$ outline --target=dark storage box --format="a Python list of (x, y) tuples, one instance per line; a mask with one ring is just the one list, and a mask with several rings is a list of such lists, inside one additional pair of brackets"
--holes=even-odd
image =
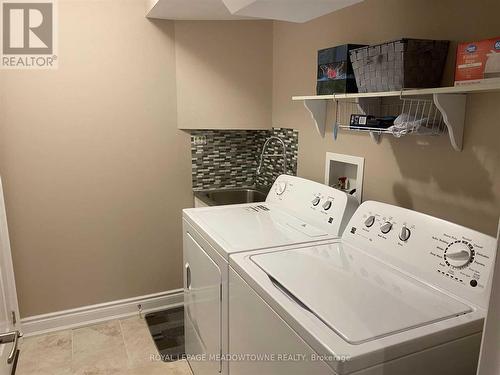
[(351, 114), (350, 119), (350, 129), (386, 129), (394, 125), (395, 116), (376, 117), (372, 115)]
[(409, 39), (403, 39), (361, 48), (350, 51), (350, 58), (359, 92), (394, 91), (402, 89), (436, 87), (440, 86), (449, 46), (449, 41)]
[(324, 49), (318, 51), (317, 89), (317, 95), (325, 95), (337, 93), (358, 93), (354, 74), (349, 57), (349, 51), (364, 46), (364, 45), (345, 44), (340, 46)]

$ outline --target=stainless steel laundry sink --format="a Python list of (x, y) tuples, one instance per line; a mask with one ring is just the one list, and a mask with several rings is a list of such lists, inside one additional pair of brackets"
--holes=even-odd
[(195, 196), (206, 204), (211, 206), (247, 203), (262, 202), (266, 200), (267, 193), (253, 188), (227, 188), (229, 189), (207, 190), (194, 192)]

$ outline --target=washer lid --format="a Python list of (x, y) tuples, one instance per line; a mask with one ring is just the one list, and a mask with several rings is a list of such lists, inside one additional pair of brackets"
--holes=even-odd
[(320, 246), (255, 255), (251, 258), (273, 281), (283, 291), (289, 294), (345, 340), (352, 344), (358, 344), (463, 314), (472, 311), (470, 307), (451, 297), (418, 281), (355, 249), (339, 243), (337, 246)]
[(189, 216), (193, 218), (206, 229), (210, 231), (210, 235), (219, 242), (223, 242), (224, 250), (229, 253), (239, 251), (274, 247), (319, 240), (328, 238), (328, 233), (273, 206), (265, 203), (259, 204), (211, 207), (206, 209), (198, 209), (190, 212)]

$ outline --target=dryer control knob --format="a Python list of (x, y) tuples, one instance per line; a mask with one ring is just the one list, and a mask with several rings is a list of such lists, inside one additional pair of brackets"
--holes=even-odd
[(474, 256), (474, 250), (473, 246), (469, 243), (465, 241), (456, 241), (449, 244), (444, 253), (444, 258), (447, 264), (455, 268), (462, 268), (467, 266), (473, 260)]
[(320, 197), (316, 197), (311, 201), (313, 202), (311, 202), (313, 206), (317, 206), (320, 202), (321, 198)]
[(366, 227), (370, 227), (373, 226), (373, 225), (375, 221), (375, 216), (373, 215), (371, 216), (370, 216), (365, 220), (364, 224)]
[(287, 187), (287, 182), (285, 181), (281, 181), (276, 184), (276, 186), (275, 191), (277, 195), (281, 195), (286, 191)]
[(385, 223), (381, 225), (380, 229), (383, 234), (386, 234), (390, 232), (392, 228), (393, 224), (390, 222), (385, 222)]
[(408, 229), (404, 224), (400, 232), (399, 237), (401, 241), (407, 241), (410, 237), (411, 233), (410, 229)]
[(326, 211), (330, 209), (332, 205), (332, 201), (331, 200), (327, 200), (323, 205), (323, 209)]

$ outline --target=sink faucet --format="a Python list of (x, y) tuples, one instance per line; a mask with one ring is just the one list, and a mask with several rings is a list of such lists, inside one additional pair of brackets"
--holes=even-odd
[(286, 146), (284, 141), (279, 137), (275, 136), (270, 136), (272, 137), (267, 138), (264, 144), (261, 152), (259, 165), (256, 172), (258, 176), (259, 174), (260, 176), (263, 165), (264, 157), (266, 156), (265, 153), (268, 146), (271, 141), (274, 140), (278, 141), (281, 145), (283, 150), (282, 154), (278, 154), (266, 155), (269, 157), (282, 157), (283, 159), (283, 172), (285, 175), (287, 170), (286, 167)]

